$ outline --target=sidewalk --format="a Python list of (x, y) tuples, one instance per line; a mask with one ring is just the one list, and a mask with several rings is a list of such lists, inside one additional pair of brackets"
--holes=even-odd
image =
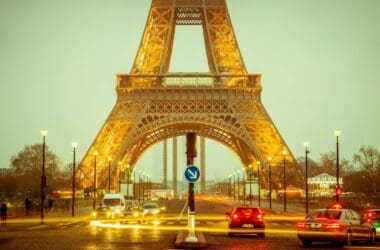
[(73, 223), (87, 219), (91, 214), (92, 210), (92, 206), (88, 206), (86, 207), (82, 207), (75, 209), (75, 215), (73, 218), (71, 215), (71, 209), (64, 211), (60, 210), (56, 210), (51, 212), (47, 212), (45, 211), (44, 215), (43, 224), (41, 224), (41, 219), (39, 214), (34, 213), (28, 216), (24, 214), (22, 215), (8, 217), (6, 225), (0, 225), (0, 231), (10, 231), (32, 229), (37, 228), (49, 228), (53, 225), (61, 223)]

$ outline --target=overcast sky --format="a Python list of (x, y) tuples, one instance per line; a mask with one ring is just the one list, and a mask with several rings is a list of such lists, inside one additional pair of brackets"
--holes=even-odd
[[(362, 145), (372, 145), (380, 149), (380, 32), (380, 0), (227, 0), (234, 29), (247, 69), (251, 73), (263, 73), (263, 86), (262, 101), (273, 121), (296, 157), (303, 155), (303, 141), (311, 141), (311, 157), (317, 160), (320, 154), (335, 150), (334, 129), (341, 130), (341, 155), (350, 160)], [(41, 143), (40, 130), (48, 130), (47, 144), (67, 164), (71, 159), (71, 142), (77, 141), (80, 160), (94, 139), (116, 102), (115, 77), (116, 73), (129, 73), (141, 39), (150, 6), (150, 0), (67, 0), (63, 1), (41, 0), (0, 0), (0, 167), (8, 167), (12, 155), (17, 154), (26, 144)], [(208, 71), (201, 26), (179, 26), (176, 34), (170, 72)], [(229, 150), (217, 143), (207, 141), (207, 177), (224, 178), (232, 171), (241, 167), (239, 161)], [(153, 178), (161, 178), (162, 147), (161, 143), (145, 154), (137, 167), (153, 174)], [(185, 162), (183, 142), (180, 138), (180, 162)]]

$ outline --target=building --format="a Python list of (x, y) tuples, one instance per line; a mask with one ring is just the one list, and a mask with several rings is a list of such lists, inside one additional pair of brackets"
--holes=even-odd
[[(313, 197), (330, 197), (334, 195), (335, 195), (336, 181), (336, 177), (330, 175), (326, 173), (323, 173), (316, 176), (309, 178), (308, 179), (309, 191), (309, 195)], [(342, 188), (343, 185), (343, 181), (341, 177), (339, 179), (339, 183)]]

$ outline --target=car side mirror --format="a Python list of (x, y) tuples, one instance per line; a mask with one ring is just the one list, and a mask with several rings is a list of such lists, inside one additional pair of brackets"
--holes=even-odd
[(232, 214), (230, 212), (226, 212), (225, 214), (226, 216), (230, 216)]

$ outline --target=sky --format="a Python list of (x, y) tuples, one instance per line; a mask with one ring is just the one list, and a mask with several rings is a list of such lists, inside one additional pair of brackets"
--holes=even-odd
[[(263, 73), (262, 101), (272, 120), (295, 156), (303, 156), (303, 141), (310, 141), (310, 157), (317, 160), (320, 154), (335, 150), (334, 130), (340, 129), (340, 155), (350, 161), (362, 145), (371, 145), (380, 150), (380, 97), (380, 0), (227, 0), (233, 27), (247, 70), (251, 73)], [(12, 156), (16, 155), (26, 145), (43, 142), (39, 131), (48, 130), (47, 144), (66, 164), (72, 160), (71, 142), (78, 142), (78, 160), (82, 158), (99, 131), (116, 102), (115, 81), (116, 74), (130, 72), (144, 29), (151, 0), (68, 0), (62, 1), (40, 0), (0, 0), (0, 167), (8, 167)], [(177, 26), (170, 72), (203, 72), (208, 71), (201, 26)], [(240, 162), (228, 149), (216, 142), (207, 140), (206, 149), (206, 177), (223, 179), (233, 171), (241, 168)], [(153, 178), (161, 179), (162, 146), (161, 142), (147, 152), (138, 163), (137, 168), (152, 174)], [(183, 137), (179, 142), (179, 162), (185, 163)]]

